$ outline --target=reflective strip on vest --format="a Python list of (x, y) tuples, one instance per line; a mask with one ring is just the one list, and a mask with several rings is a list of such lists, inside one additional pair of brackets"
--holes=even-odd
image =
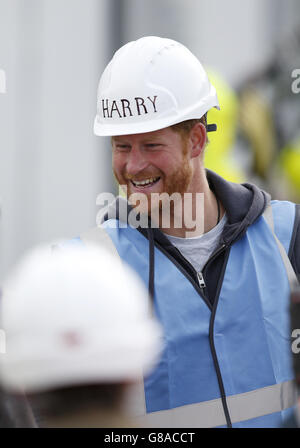
[[(270, 414), (282, 411), (295, 405), (297, 398), (296, 388), (293, 381), (289, 381), (231, 396), (227, 396), (226, 399), (232, 423), (235, 423)], [(136, 420), (139, 425), (146, 427), (182, 427), (198, 428), (203, 427), (214, 427), (226, 425), (226, 421), (221, 399), (216, 399), (208, 401), (179, 407), (168, 410), (159, 411), (136, 417)]]

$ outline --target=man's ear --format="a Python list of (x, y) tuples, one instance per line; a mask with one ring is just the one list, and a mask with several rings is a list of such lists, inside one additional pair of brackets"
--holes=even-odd
[(191, 154), (191, 158), (196, 157), (203, 153), (206, 143), (207, 139), (207, 135), (205, 126), (201, 122), (197, 122), (193, 127), (190, 132)]

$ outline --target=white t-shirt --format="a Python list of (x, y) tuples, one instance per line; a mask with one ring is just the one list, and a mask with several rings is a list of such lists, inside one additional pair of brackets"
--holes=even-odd
[(186, 238), (177, 237), (165, 234), (170, 241), (182, 254), (193, 266), (197, 272), (201, 272), (203, 267), (208, 260), (210, 256), (218, 246), (219, 240), (227, 220), (226, 213), (224, 215), (218, 224), (214, 228), (198, 237)]

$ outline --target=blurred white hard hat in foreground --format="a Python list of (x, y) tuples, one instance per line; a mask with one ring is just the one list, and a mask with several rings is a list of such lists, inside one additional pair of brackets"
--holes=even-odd
[(22, 390), (26, 392), (37, 392), (59, 387), (135, 380), (154, 366), (160, 354), (162, 333), (158, 323), (149, 313), (148, 295), (141, 281), (130, 268), (117, 262), (107, 251), (92, 247), (78, 247), (62, 248), (54, 251), (44, 247), (36, 248), (23, 258), (4, 286), (1, 307), (1, 324), (6, 336), (6, 353), (0, 355), (1, 377), (2, 384), (9, 390)]

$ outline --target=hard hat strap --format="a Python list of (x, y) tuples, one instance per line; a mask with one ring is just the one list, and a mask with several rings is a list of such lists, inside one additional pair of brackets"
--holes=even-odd
[(208, 132), (212, 132), (217, 130), (217, 125), (215, 124), (207, 124), (207, 113), (205, 113), (204, 117), (205, 121), (206, 131)]
[(207, 127), (207, 132), (212, 132), (217, 130), (217, 125), (215, 124), (208, 124)]

